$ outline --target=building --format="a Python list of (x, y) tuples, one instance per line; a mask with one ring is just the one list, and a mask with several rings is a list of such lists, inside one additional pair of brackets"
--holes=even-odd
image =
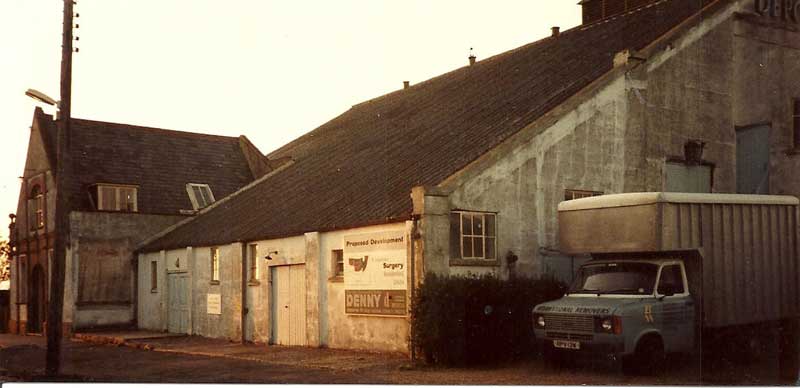
[(11, 311), (10, 328), (12, 333), (36, 333), (45, 330), (49, 284), (55, 229), (54, 211), (56, 190), (62, 189), (72, 205), (68, 212), (70, 226), (66, 257), (65, 295), (63, 320), (65, 332), (101, 326), (135, 324), (136, 274), (132, 265), (133, 248), (145, 238), (195, 214), (215, 200), (230, 194), (271, 169), (270, 163), (247, 138), (216, 136), (78, 119), (71, 119), (70, 150), (73, 174), (65, 180), (70, 183), (64, 188), (55, 187), (56, 141), (56, 121), (37, 107), (34, 114), (16, 216), (12, 221), (10, 233), (13, 250), (11, 260)]
[(407, 351), (408, 307), (414, 287), (426, 273), (461, 275), (490, 273), (500, 277), (551, 274), (568, 279), (577, 259), (559, 252), (556, 210), (559, 201), (597, 194), (646, 191), (800, 194), (800, 183), (795, 174), (800, 143), (800, 2), (764, 0), (583, 0), (584, 24), (564, 32), (554, 27), (552, 36), (365, 102), (274, 152), (270, 157), (291, 157), (293, 162), (276, 169), (192, 219), (146, 240), (138, 249), (138, 323), (141, 328), (280, 344)]

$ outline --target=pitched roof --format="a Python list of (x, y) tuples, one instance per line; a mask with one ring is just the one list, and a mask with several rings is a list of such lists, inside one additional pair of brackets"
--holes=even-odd
[[(70, 154), (72, 158), (73, 171), (66, 187), (73, 210), (94, 210), (88, 192), (92, 185), (100, 183), (137, 185), (138, 209), (139, 213), (164, 214), (179, 214), (179, 210), (191, 210), (192, 206), (185, 187), (187, 183), (208, 184), (217, 199), (230, 194), (254, 180), (255, 175), (250, 168), (238, 137), (219, 136), (79, 119), (71, 119)], [(52, 117), (37, 109), (34, 117), (42, 129), (44, 144), (51, 161), (55, 160), (56, 124)]]
[(407, 219), (412, 212), (411, 187), (439, 183), (611, 70), (614, 54), (626, 49), (641, 49), (698, 11), (704, 0), (664, 0), (590, 25), (582, 25), (561, 33), (557, 38), (547, 38), (498, 55), (418, 84), (357, 105), (338, 117), (272, 153), (270, 157), (292, 156), (295, 163), (173, 231), (147, 244), (143, 249), (148, 251), (187, 246), (201, 246), (288, 236), (311, 231), (323, 231)]

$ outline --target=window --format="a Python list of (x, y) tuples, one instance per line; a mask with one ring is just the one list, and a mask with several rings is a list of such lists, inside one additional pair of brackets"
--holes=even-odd
[(151, 261), (151, 292), (157, 292), (158, 286), (158, 270), (157, 261)]
[(249, 281), (254, 282), (258, 282), (259, 277), (258, 268), (258, 253), (257, 244), (252, 244), (248, 246), (249, 268)]
[(343, 250), (333, 250), (331, 253), (331, 260), (332, 274), (331, 278), (342, 278), (344, 274), (344, 269)]
[(99, 184), (97, 187), (97, 210), (109, 211), (138, 212), (137, 193), (137, 188), (133, 186), (124, 186)]
[(793, 101), (793, 132), (794, 136), (793, 140), (795, 149), (800, 149), (800, 98), (795, 98)]
[(603, 195), (603, 192), (598, 191), (576, 190), (571, 189), (567, 189), (565, 192), (565, 200), (570, 200), (583, 198), (595, 196)]
[(33, 230), (41, 229), (45, 226), (44, 207), (44, 195), (39, 185), (35, 185), (31, 191), (28, 202), (29, 224), (30, 229)]
[(681, 266), (676, 264), (677, 265), (667, 265), (662, 268), (658, 289), (658, 293), (663, 295), (667, 293), (678, 294), (684, 293), (684, 287)]
[(198, 210), (206, 207), (216, 201), (211, 190), (208, 184), (198, 184), (190, 183), (185, 186), (194, 210)]
[(213, 247), (210, 252), (211, 270), (211, 281), (219, 283), (219, 248)]
[(451, 258), (495, 260), (496, 242), (496, 233), (495, 229), (496, 221), (496, 214), (490, 213), (466, 212), (459, 211), (451, 213)]

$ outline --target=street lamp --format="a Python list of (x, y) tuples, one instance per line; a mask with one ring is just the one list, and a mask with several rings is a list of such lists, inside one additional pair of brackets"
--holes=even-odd
[(35, 89), (30, 88), (26, 90), (25, 95), (31, 98), (49, 105), (58, 106), (58, 101), (50, 97), (44, 93), (39, 91)]

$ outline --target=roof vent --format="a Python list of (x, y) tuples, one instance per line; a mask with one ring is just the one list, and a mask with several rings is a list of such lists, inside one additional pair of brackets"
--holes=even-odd
[(553, 37), (558, 37), (560, 34), (560, 27), (558, 26), (553, 26), (552, 28), (551, 26), (552, 36)]
[(468, 57), (469, 59), (469, 64), (470, 66), (474, 65), (476, 61), (476, 57), (473, 53), (473, 49), (474, 48), (470, 47), (470, 56)]
[(410, 81), (403, 81), (403, 89), (408, 89), (410, 86)]

